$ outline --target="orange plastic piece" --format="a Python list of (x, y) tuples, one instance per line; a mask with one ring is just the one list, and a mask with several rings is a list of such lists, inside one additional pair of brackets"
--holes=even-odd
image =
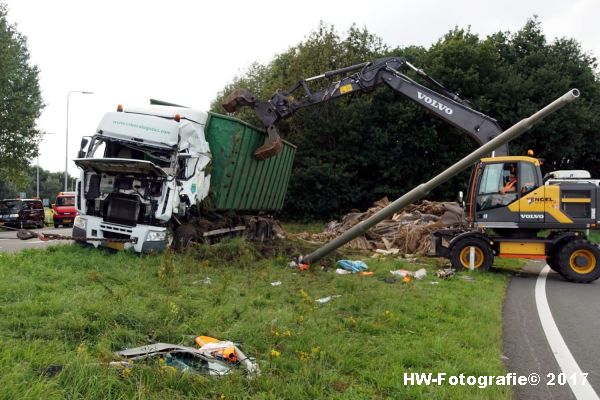
[(305, 271), (309, 269), (309, 265), (308, 264), (304, 264), (300, 263), (298, 267), (301, 271)]
[(358, 275), (365, 276), (370, 276), (374, 275), (374, 272), (370, 271), (363, 271), (358, 273), (360, 274)]
[(195, 342), (201, 347), (209, 343), (213, 343), (221, 341), (217, 339), (212, 337), (204, 336), (199, 336), (195, 338)]

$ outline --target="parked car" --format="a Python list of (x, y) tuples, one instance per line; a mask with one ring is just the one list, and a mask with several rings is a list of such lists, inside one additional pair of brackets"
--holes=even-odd
[(56, 200), (53, 207), (53, 218), (54, 226), (56, 229), (59, 225), (63, 225), (65, 227), (72, 226), (75, 218), (78, 214), (75, 204), (75, 192), (60, 192), (57, 196)]
[(41, 201), (36, 199), (8, 199), (0, 201), (0, 225), (22, 228), (34, 226), (38, 228), (43, 228), (45, 217), (43, 205)]

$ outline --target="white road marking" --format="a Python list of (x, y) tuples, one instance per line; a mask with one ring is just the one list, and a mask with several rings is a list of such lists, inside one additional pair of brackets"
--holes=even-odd
[(595, 391), (588, 381), (584, 386), (581, 381), (582, 372), (575, 359), (569, 350), (554, 320), (547, 300), (546, 291), (546, 279), (550, 268), (547, 264), (539, 274), (536, 282), (535, 293), (536, 304), (539, 318), (548, 342), (559, 366), (564, 374), (568, 377), (575, 375), (578, 378), (575, 386), (571, 379), (567, 379), (573, 393), (577, 399), (583, 399), (587, 400), (600, 399)]

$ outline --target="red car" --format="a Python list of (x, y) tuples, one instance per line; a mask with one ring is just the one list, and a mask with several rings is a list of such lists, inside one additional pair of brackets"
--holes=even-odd
[(63, 225), (63, 227), (72, 226), (74, 219), (78, 214), (75, 205), (75, 192), (60, 192), (57, 196), (55, 203), (53, 207), (53, 216), (54, 226), (56, 229), (59, 225)]

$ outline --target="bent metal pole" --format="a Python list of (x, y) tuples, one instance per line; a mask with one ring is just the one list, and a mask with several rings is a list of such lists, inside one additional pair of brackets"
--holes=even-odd
[(363, 234), (370, 228), (385, 219), (390, 217), (408, 205), (426, 196), (429, 192), (467, 168), (484, 156), (490, 153), (500, 146), (507, 143), (519, 136), (545, 117), (561, 108), (569, 102), (573, 101), (581, 95), (578, 89), (572, 89), (545, 107), (529, 117), (522, 120), (471, 153), (427, 182), (416, 187), (367, 219), (359, 223), (339, 236), (308, 255), (299, 257), (299, 263), (311, 264), (353, 239)]

